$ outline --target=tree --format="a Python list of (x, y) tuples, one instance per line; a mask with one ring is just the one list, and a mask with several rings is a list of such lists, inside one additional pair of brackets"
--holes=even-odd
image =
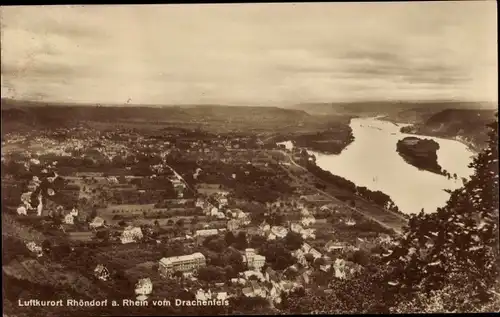
[(258, 235), (252, 235), (250, 239), (249, 246), (249, 247), (254, 248), (258, 248), (262, 246), (263, 244), (267, 242), (267, 240), (264, 236)]
[(269, 241), (262, 245), (260, 249), (260, 253), (266, 257), (266, 261), (270, 263), (268, 264), (275, 270), (283, 270), (292, 265), (296, 262), (295, 258), (291, 254), (289, 250), (285, 248), (283, 242), (279, 240), (274, 241)]
[(289, 231), (285, 237), (285, 244), (286, 248), (292, 251), (296, 250), (302, 247), (304, 241), (301, 235), (295, 232)]
[(182, 219), (177, 220), (176, 225), (178, 227), (183, 227), (185, 222), (184, 223), (184, 219), (180, 218)]
[(231, 231), (227, 231), (224, 238), (227, 246), (229, 246), (233, 244), (236, 241), (236, 237), (234, 235)]
[(90, 214), (90, 218), (93, 219), (97, 216), (97, 209), (94, 207), (93, 207), (91, 212)]
[(175, 278), (179, 278), (179, 279), (183, 277), (183, 273), (180, 271), (175, 271), (172, 276)]
[(207, 267), (202, 267), (198, 270), (197, 275), (198, 279), (202, 281), (211, 282), (219, 282), (224, 281), (225, 277), (225, 270), (222, 268), (214, 266), (205, 266)]
[[(499, 289), (497, 279), (500, 262), (498, 247), (498, 127), (496, 122), (489, 125), (490, 129), (488, 147), (476, 156), (471, 164), (475, 172), (462, 188), (453, 191), (445, 207), (438, 209), (436, 213), (415, 215), (411, 218), (403, 236), (398, 240), (398, 245), (392, 248), (392, 253), (384, 260), (389, 264), (390, 274), (398, 292), (408, 294), (400, 301), (410, 303), (439, 300), (446, 310), (453, 308), (456, 312), (467, 311), (473, 307), (487, 307), (494, 299)], [(461, 289), (468, 290), (460, 295), (452, 291)], [(454, 303), (459, 297), (463, 299), (459, 306)]]
[(310, 253), (306, 253), (308, 254), (304, 254), (306, 255), (304, 256), (306, 260), (309, 264), (310, 266), (314, 261), (314, 256)]
[(362, 266), (367, 266), (370, 262), (370, 256), (366, 251), (362, 250), (359, 250), (355, 251), (349, 259), (349, 260)]
[(223, 251), (227, 246), (224, 239), (223, 238), (215, 237), (216, 238), (209, 239), (207, 243), (206, 242), (206, 247), (212, 251), (219, 253)]
[(237, 235), (235, 240), (234, 245), (238, 250), (243, 250), (247, 248), (248, 247), (248, 243), (246, 233), (242, 231), (240, 231)]

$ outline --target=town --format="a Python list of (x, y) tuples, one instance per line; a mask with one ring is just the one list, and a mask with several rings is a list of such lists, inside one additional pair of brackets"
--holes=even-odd
[[(19, 279), (30, 279), (25, 272), (50, 285), (56, 281), (94, 298), (116, 296), (137, 301), (157, 301), (172, 296), (172, 291), (184, 294), (182, 298), (223, 302), (230, 299), (249, 299), (259, 302), (267, 309), (279, 309), (286, 294), (312, 289), (316, 292), (328, 292), (328, 285), (335, 280), (348, 279), (364, 270), (372, 257), (380, 257), (398, 230), (363, 212), (364, 204), (372, 211), (375, 205), (360, 197), (348, 200), (332, 196), (323, 182), (301, 165), (314, 165), (314, 158), (303, 148), (290, 149), (268, 137), (264, 142), (259, 135), (239, 133), (213, 134), (196, 130), (162, 131), (161, 135), (132, 129), (98, 130), (78, 126), (67, 129), (5, 134), (2, 143), (2, 187), (4, 231), (13, 232), (11, 239), (20, 236), (23, 241), (9, 241), (9, 248), (16, 248), (16, 253), (4, 270), (7, 275)], [(390, 211), (376, 206), (385, 217), (395, 217)]]

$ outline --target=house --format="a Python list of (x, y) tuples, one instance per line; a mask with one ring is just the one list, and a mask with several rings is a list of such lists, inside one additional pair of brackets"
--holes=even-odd
[(392, 239), (390, 235), (383, 233), (379, 235), (378, 240), (381, 243), (390, 243)]
[(315, 233), (315, 229), (310, 228), (308, 229), (303, 229), (300, 233), (303, 239), (315, 239), (316, 237)]
[(25, 206), (19, 206), (17, 209), (18, 216), (19, 215), (27, 215), (27, 210)]
[(36, 244), (36, 242), (30, 242), (26, 244), (26, 247), (38, 257), (39, 257), (43, 256), (43, 252), (42, 247)]
[(307, 260), (305, 256), (306, 252), (305, 254), (301, 249), (298, 249), (294, 251), (290, 254), (296, 258), (298, 263), (304, 266), (308, 266), (308, 264)]
[(143, 279), (139, 279), (135, 286), (135, 294), (138, 295), (148, 295), (152, 293), (153, 287), (152, 283), (150, 278), (141, 278)]
[(70, 214), (68, 214), (64, 216), (64, 221), (62, 221), (66, 224), (70, 224), (70, 225), (74, 224), (74, 216)]
[(210, 289), (206, 292), (202, 289), (198, 289), (195, 295), (196, 300), (199, 300), (204, 301), (212, 299), (212, 293)]
[(266, 293), (265, 289), (260, 286), (256, 281), (250, 281), (250, 283), (248, 287), (242, 289), (242, 292), (245, 297), (266, 297)]
[(323, 255), (320, 252), (313, 248), (307, 243), (303, 243), (301, 249), (305, 254), (310, 253), (314, 258), (315, 259), (319, 258)]
[(77, 217), (78, 215), (78, 210), (75, 208), (73, 208), (69, 214), (73, 216), (73, 217)]
[(122, 244), (132, 243), (143, 238), (143, 235), (142, 231), (140, 227), (134, 227), (130, 226), (126, 228), (125, 228), (120, 238)]
[(335, 273), (335, 277), (340, 279), (344, 279), (346, 278), (345, 265), (345, 260), (341, 259), (336, 259), (333, 265)]
[(246, 280), (243, 278), (231, 278), (231, 282), (232, 284), (236, 284), (245, 285), (246, 284)]
[(266, 257), (261, 255), (256, 254), (255, 249), (250, 248), (246, 248), (248, 249), (245, 249), (245, 253), (243, 256), (243, 262), (247, 264), (248, 268), (251, 269), (258, 271), (264, 266), (266, 259)]
[(271, 226), (264, 221), (260, 224), (258, 229), (260, 233), (264, 235), (268, 233), (271, 229)]
[(219, 204), (219, 208), (221, 208), (227, 205), (228, 203), (228, 199), (225, 197), (219, 197), (217, 200)]
[(214, 207), (213, 206), (210, 210), (209, 208), (209, 214), (210, 216), (214, 216), (214, 217), (218, 215), (219, 211), (218, 208)]
[(330, 206), (328, 205), (324, 205), (320, 207), (320, 211), (330, 211), (332, 210)]
[(249, 214), (244, 212), (243, 211), (239, 209), (235, 209), (234, 211), (233, 209), (233, 217), (238, 219), (242, 219), (249, 218)]
[(178, 271), (183, 272), (194, 272), (201, 267), (206, 266), (206, 260), (205, 256), (201, 253), (198, 252), (193, 254), (174, 257), (162, 258), (159, 263), (159, 269), (160, 273), (164, 276), (171, 276), (174, 272)]
[(99, 279), (105, 281), (109, 278), (110, 274), (108, 270), (104, 265), (100, 264), (98, 264), (94, 270), (94, 275)]
[(271, 231), (276, 237), (283, 238), (288, 234), (288, 229), (284, 228), (286, 227), (278, 226), (273, 226), (271, 229)]
[(240, 226), (240, 222), (238, 220), (232, 219), (227, 222), (227, 228), (230, 232), (231, 231), (237, 230)]
[(352, 226), (356, 225), (356, 221), (354, 219), (350, 218), (346, 220), (345, 223), (347, 226)]
[(264, 276), (260, 271), (249, 270), (239, 273), (240, 276), (249, 281), (250, 277), (255, 276), (258, 280), (263, 281), (265, 281), (265, 277)]
[(328, 272), (332, 266), (332, 264), (327, 261), (326, 262), (326, 263), (322, 265), (320, 265), (320, 270), (325, 271), (323, 272)]
[(228, 296), (227, 292), (218, 292), (216, 295), (216, 299), (219, 300), (223, 301), (227, 299), (228, 297)]
[(205, 201), (202, 199), (200, 198), (196, 200), (195, 206), (198, 207), (203, 208), (205, 204)]
[(301, 224), (296, 223), (292, 223), (290, 226), (290, 230), (293, 232), (297, 233), (301, 233), (304, 230), (302, 226), (301, 225)]
[(203, 230), (198, 230), (196, 231), (194, 236), (197, 237), (205, 237), (215, 235), (219, 234), (218, 233), (218, 229), (201, 229)]
[(103, 226), (105, 222), (103, 218), (99, 217), (95, 217), (89, 224), (90, 228), (95, 229)]
[(330, 241), (326, 243), (324, 249), (328, 252), (338, 251), (342, 251), (346, 249), (348, 246), (348, 244), (343, 242), (338, 242)]
[(316, 221), (316, 219), (312, 216), (306, 216), (301, 219), (301, 224), (304, 226), (309, 226), (315, 223)]

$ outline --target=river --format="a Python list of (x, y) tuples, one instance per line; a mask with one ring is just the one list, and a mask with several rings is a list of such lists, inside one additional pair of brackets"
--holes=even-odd
[[(407, 163), (403, 159), (396, 151), (396, 145), (399, 139), (412, 135), (399, 132), (403, 124), (396, 124), (374, 118), (357, 118), (352, 120), (350, 124), (355, 140), (338, 155), (327, 155), (312, 151), (307, 151), (316, 156), (316, 164), (321, 168), (351, 181), (358, 186), (364, 186), (372, 190), (379, 190), (389, 195), (401, 211), (408, 214), (421, 212), (422, 207), (426, 213), (435, 212), (437, 208), (445, 205), (450, 195), (444, 189), (454, 190), (462, 186), (462, 177), (467, 178), (473, 173), (473, 169), (468, 167), (473, 158), (474, 154), (467, 146), (460, 142), (452, 140), (427, 136), (416, 136), (435, 140), (441, 146), (437, 153), (440, 166), (451, 174), (457, 173), (458, 179), (452, 179), (430, 172), (421, 170)], [(287, 142), (287, 148), (291, 145)]]

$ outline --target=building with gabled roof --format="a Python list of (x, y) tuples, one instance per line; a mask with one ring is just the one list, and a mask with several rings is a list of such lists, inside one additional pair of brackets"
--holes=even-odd
[(103, 265), (102, 264), (98, 264), (94, 270), (94, 276), (99, 279), (105, 281), (110, 277), (110, 273), (107, 268)]

